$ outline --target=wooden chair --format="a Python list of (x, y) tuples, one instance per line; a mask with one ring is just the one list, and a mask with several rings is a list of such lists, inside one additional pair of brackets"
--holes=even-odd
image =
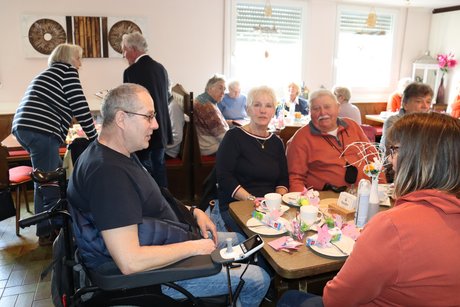
[(369, 125), (365, 124), (361, 124), (363, 125), (360, 125), (363, 131), (366, 135), (368, 137), (369, 141), (373, 143), (377, 141), (376, 140), (377, 131), (376, 127)]
[(32, 167), (28, 166), (20, 166), (9, 168), (7, 159), (8, 155), (8, 150), (3, 144), (0, 148), (0, 187), (5, 188), (9, 187), (11, 190), (15, 190), (16, 193), (15, 197), (16, 219), (16, 235), (20, 236), (19, 235), (19, 226), (21, 201), (20, 196), (22, 191), (26, 205), (27, 211), (31, 213), (28, 201), (27, 194), (27, 183), (32, 181), (30, 174), (32, 171)]
[(285, 148), (288, 142), (291, 138), (297, 131), (297, 130), (301, 128), (300, 126), (285, 126), (284, 128), (280, 130), (279, 135), (279, 136), (282, 140), (285, 146)]
[(204, 185), (205, 180), (209, 175), (214, 167), (216, 162), (216, 156), (214, 155), (206, 156), (201, 154), (197, 132), (194, 124), (193, 117), (193, 97), (191, 97), (192, 105), (192, 115), (190, 121), (192, 125), (192, 139), (193, 161), (193, 171), (194, 193), (194, 201), (200, 201), (204, 190)]
[[(191, 150), (192, 132), (191, 119), (189, 122), (185, 122), (184, 129), (183, 138), (178, 158), (172, 159), (166, 159), (166, 169), (167, 173), (169, 190), (177, 199), (184, 201), (193, 201), (192, 164), (192, 155), (193, 151)], [(183, 96), (184, 109), (184, 113), (190, 117), (191, 115), (191, 105), (192, 103), (191, 98), (192, 94), (186, 91), (181, 84), (176, 84), (172, 89), (173, 92)]]

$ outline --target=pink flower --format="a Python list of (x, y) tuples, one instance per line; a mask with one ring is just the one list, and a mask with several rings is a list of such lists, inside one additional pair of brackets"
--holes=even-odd
[(450, 54), (438, 54), (437, 57), (438, 64), (442, 72), (447, 73), (448, 69), (451, 68), (455, 67), (457, 63), (457, 61), (454, 57), (454, 54), (452, 53), (448, 53)]

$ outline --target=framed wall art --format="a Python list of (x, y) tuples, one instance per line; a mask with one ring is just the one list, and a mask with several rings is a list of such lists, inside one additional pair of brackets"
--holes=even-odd
[(38, 16), (24, 15), (22, 21), (24, 51), (26, 57), (47, 57), (57, 45), (67, 42), (80, 45), (83, 49), (83, 57), (88, 58), (97, 58), (122, 57), (121, 44), (121, 39), (124, 34), (138, 31), (144, 34), (145, 22), (144, 18), (105, 17), (89, 16)]

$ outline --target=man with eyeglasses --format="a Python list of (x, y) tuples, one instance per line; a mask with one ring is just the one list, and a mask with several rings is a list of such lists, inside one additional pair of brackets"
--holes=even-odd
[(135, 83), (144, 86), (149, 92), (152, 97), (156, 112), (158, 113), (156, 119), (160, 127), (153, 132), (148, 148), (140, 151), (137, 154), (142, 163), (161, 187), (168, 187), (167, 180), (165, 160), (165, 154), (166, 146), (173, 142), (171, 123), (168, 107), (168, 87), (169, 83), (168, 76), (166, 69), (159, 63), (146, 54), (148, 47), (146, 40), (139, 32), (134, 32), (123, 36), (121, 45), (124, 57), (126, 58), (130, 66), (124, 71), (123, 78), (123, 82)]
[[(78, 223), (86, 218), (84, 224), (72, 225), (80, 231), (75, 231), (77, 244), (80, 249), (83, 261), (88, 268), (95, 269), (109, 262), (114, 262), (123, 274), (128, 274), (161, 268), (192, 256), (209, 254), (217, 248), (223, 248), (226, 244), (226, 239), (230, 237), (233, 245), (244, 239), (234, 233), (217, 232), (215, 226), (204, 212), (197, 208), (188, 208), (180, 203), (170, 204), (163, 195), (158, 185), (141, 164), (135, 152), (148, 146), (151, 134), (158, 126), (151, 97), (144, 87), (134, 84), (123, 84), (109, 92), (104, 99), (101, 111), (103, 119), (102, 129), (97, 140), (90, 145), (77, 161), (68, 186), (68, 197), (72, 216), (76, 216), (76, 212), (85, 218), (73, 219)], [(270, 277), (262, 268), (250, 264), (244, 276), (246, 282), (239, 297), (242, 306), (259, 306), (269, 287)], [(228, 294), (227, 274), (224, 268), (220, 273), (211, 276), (175, 282), (198, 297), (224, 295)], [(186, 231), (187, 238), (177, 239), (175, 235), (184, 233), (168, 226), (185, 226), (175, 209), (179, 206), (189, 214), (191, 219), (195, 219), (200, 233), (193, 232), (193, 237)], [(245, 267), (231, 269), (231, 284), (237, 286), (241, 274)], [(160, 230), (158, 225), (154, 231), (147, 226), (146, 218), (154, 218), (165, 222)], [(163, 286), (162, 292), (174, 298), (180, 298), (181, 294), (170, 288)], [(162, 242), (177, 242), (166, 244)]]

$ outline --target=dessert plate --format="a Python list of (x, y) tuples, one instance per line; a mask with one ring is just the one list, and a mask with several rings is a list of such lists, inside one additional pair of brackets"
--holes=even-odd
[[(265, 203), (265, 200), (262, 200), (261, 203), (261, 205), (256, 208), (257, 211), (264, 212), (269, 212), (269, 211)], [(283, 214), (287, 211), (288, 211), (290, 207), (286, 205), (281, 204), (280, 206), (280, 210), (281, 214)]]
[(297, 203), (298, 196), (300, 195), (300, 192), (291, 192), (284, 194), (282, 197), (283, 202), (284, 202), (289, 205), (297, 207), (301, 206)]
[[(259, 234), (264, 235), (270, 236), (279, 235), (283, 234), (287, 232), (286, 227), (284, 226), (279, 230), (273, 228), (264, 224), (260, 221), (259, 220), (252, 217), (247, 221), (246, 226), (252, 231)], [(279, 217), (279, 221), (283, 223), (283, 225), (287, 225), (288, 221), (286, 219)]]
[[(308, 247), (318, 254), (324, 255), (329, 257), (340, 258), (348, 257), (353, 249), (355, 241), (351, 238), (342, 234), (340, 240), (336, 242), (331, 243), (331, 245), (327, 247), (321, 247), (314, 245)], [(317, 234), (316, 234), (309, 237), (315, 240), (317, 238)]]

